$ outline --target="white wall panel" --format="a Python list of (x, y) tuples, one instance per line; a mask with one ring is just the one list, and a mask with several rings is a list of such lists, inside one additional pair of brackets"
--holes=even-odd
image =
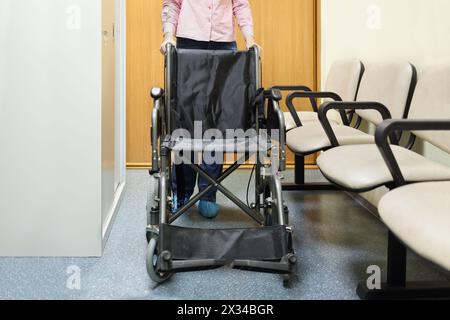
[(0, 256), (99, 256), (102, 252), (102, 96), (102, 63), (101, 0), (0, 0), (0, 231)]

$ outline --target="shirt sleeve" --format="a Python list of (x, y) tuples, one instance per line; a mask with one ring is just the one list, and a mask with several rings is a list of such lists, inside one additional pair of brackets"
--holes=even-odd
[(254, 28), (252, 12), (249, 0), (232, 0), (233, 4), (233, 13), (237, 20), (239, 26), (243, 34), (246, 38), (254, 35)]
[(183, 0), (163, 0), (162, 18), (163, 30), (164, 34), (169, 33), (175, 33), (177, 28), (178, 22), (179, 17)]

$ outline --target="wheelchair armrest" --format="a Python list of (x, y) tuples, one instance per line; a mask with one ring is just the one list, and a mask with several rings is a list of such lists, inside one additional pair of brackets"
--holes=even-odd
[(394, 155), (389, 142), (389, 137), (396, 132), (401, 131), (401, 132), (408, 131), (450, 131), (450, 120), (445, 120), (387, 120), (380, 124), (376, 130), (375, 139), (376, 143), (393, 177), (397, 187), (403, 186), (406, 182), (399, 165)]
[(155, 173), (159, 171), (159, 158), (158, 141), (161, 135), (161, 130), (163, 129), (161, 125), (161, 115), (164, 102), (162, 101), (164, 96), (164, 89), (156, 87), (152, 89), (150, 94), (154, 101), (153, 106), (151, 117), (151, 134), (152, 154), (151, 159), (152, 157), (152, 167), (151, 172)]
[(280, 90), (275, 88), (271, 88), (271, 89), (264, 91), (264, 98), (266, 99), (273, 100), (278, 102), (282, 100), (282, 95)]
[(280, 102), (282, 98), (280, 90), (276, 89), (272, 89), (264, 92), (265, 99), (271, 102), (272, 109), (278, 123), (279, 135), (279, 148), (280, 146), (279, 155), (279, 161), (280, 159), (279, 170), (282, 171), (286, 171), (286, 127), (284, 115), (280, 107)]

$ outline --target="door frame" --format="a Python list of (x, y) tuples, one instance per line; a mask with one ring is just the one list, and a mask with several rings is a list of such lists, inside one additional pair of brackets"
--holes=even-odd
[(114, 182), (114, 199), (105, 221), (102, 221), (102, 249), (104, 250), (116, 216), (121, 204), (126, 186), (126, 174), (127, 170), (126, 161), (126, 112), (127, 108), (126, 103), (126, 16), (126, 0), (114, 0), (116, 9), (114, 33), (115, 35), (115, 68), (116, 72), (115, 93), (115, 148), (119, 149), (117, 153), (115, 149)]
[(116, 29), (118, 30), (118, 34), (116, 52), (117, 59), (116, 60), (116, 70), (118, 70), (118, 75), (116, 85), (118, 109), (119, 109), (118, 115), (119, 119), (115, 122), (119, 124), (119, 129), (118, 136), (119, 142), (118, 144), (120, 149), (119, 154), (119, 162), (120, 166), (118, 171), (119, 177), (119, 186), (126, 182), (126, 172), (127, 168), (126, 163), (127, 163), (126, 156), (126, 134), (127, 136), (126, 127), (127, 104), (126, 100), (127, 90), (126, 92), (127, 81), (127, 72), (126, 68), (127, 62), (126, 39), (126, 16), (127, 0), (116, 0), (116, 4), (119, 14), (116, 18)]

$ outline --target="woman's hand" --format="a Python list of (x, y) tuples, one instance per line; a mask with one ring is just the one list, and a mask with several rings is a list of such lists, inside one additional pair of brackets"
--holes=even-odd
[(172, 33), (168, 33), (164, 35), (164, 40), (160, 48), (161, 53), (164, 55), (166, 52), (166, 48), (167, 44), (171, 44), (174, 46), (176, 46), (176, 43), (174, 35)]
[(252, 48), (254, 46), (255, 46), (260, 50), (262, 50), (261, 46), (258, 45), (255, 40), (254, 37), (249, 37), (247, 38), (246, 39), (246, 45), (248, 50)]

